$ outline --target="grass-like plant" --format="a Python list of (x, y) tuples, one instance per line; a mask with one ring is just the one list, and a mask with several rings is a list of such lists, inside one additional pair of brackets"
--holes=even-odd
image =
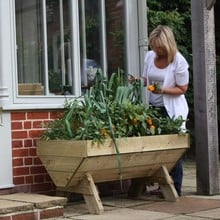
[(183, 122), (182, 118), (172, 119), (161, 115), (159, 110), (150, 106), (149, 106), (142, 101), (142, 96), (143, 84), (141, 80), (137, 80), (130, 84), (124, 79), (124, 74), (120, 71), (112, 74), (110, 79), (108, 80), (104, 77), (102, 73), (98, 71), (96, 76), (94, 85), (89, 89), (83, 97), (79, 97), (69, 101), (66, 101), (63, 116), (57, 119), (52, 122), (48, 123), (46, 131), (44, 132), (43, 139), (47, 140), (54, 139), (65, 139), (88, 140), (92, 140), (95, 142), (103, 143), (106, 138), (114, 138), (153, 135), (180, 133), (180, 127)]

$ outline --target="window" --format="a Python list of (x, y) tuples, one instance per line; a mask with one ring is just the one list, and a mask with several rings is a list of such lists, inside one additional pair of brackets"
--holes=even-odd
[[(137, 25), (137, 7), (140, 1), (116, 0), (14, 0), (15, 4), (17, 70), (15, 79), (17, 88), (17, 95), (15, 98), (17, 103), (25, 103), (40, 102), (35, 100), (45, 100), (42, 102), (47, 103), (45, 97), (52, 98), (62, 98), (68, 95), (73, 96), (78, 96), (83, 94), (92, 85), (96, 71), (100, 68), (107, 76), (121, 68), (126, 71), (126, 68), (131, 66), (131, 60), (136, 74), (138, 71), (139, 60)], [(130, 17), (130, 13), (135, 13), (131, 21), (125, 21)], [(128, 62), (127, 57), (130, 57)], [(129, 34), (129, 37), (125, 37)]]
[(72, 1), (64, 0), (15, 0), (16, 16), (16, 27), (17, 45), (18, 93), (20, 95), (62, 95), (66, 93), (73, 94), (72, 71), (72, 63), (71, 59), (72, 55), (71, 48), (71, 28), (70, 3)]

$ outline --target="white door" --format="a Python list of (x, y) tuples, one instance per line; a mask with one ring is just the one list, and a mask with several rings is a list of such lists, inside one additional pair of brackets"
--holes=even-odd
[(1, 113), (0, 116), (0, 165), (1, 169), (0, 174), (0, 189), (9, 188), (13, 187), (12, 166), (12, 158), (11, 139), (11, 125), (10, 112), (6, 112), (8, 113)]

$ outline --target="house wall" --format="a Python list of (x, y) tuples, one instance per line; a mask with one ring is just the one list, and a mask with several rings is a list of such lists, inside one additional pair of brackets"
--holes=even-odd
[[(55, 188), (53, 183), (44, 167), (41, 162), (36, 153), (36, 142), (40, 137), (45, 129), (43, 125), (44, 124), (59, 117), (60, 111), (50, 111), (47, 110), (43, 111), (17, 111), (11, 112), (11, 122), (12, 150), (13, 172), (13, 182), (15, 186), (9, 191), (14, 192), (34, 192), (41, 193), (52, 194)], [(8, 193), (9, 189), (5, 190), (1, 190), (1, 194)]]

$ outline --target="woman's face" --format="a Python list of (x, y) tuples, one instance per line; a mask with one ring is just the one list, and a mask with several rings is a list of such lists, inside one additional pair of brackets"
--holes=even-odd
[(167, 53), (165, 49), (161, 47), (156, 47), (153, 49), (157, 56), (158, 57), (166, 57), (167, 55)]

